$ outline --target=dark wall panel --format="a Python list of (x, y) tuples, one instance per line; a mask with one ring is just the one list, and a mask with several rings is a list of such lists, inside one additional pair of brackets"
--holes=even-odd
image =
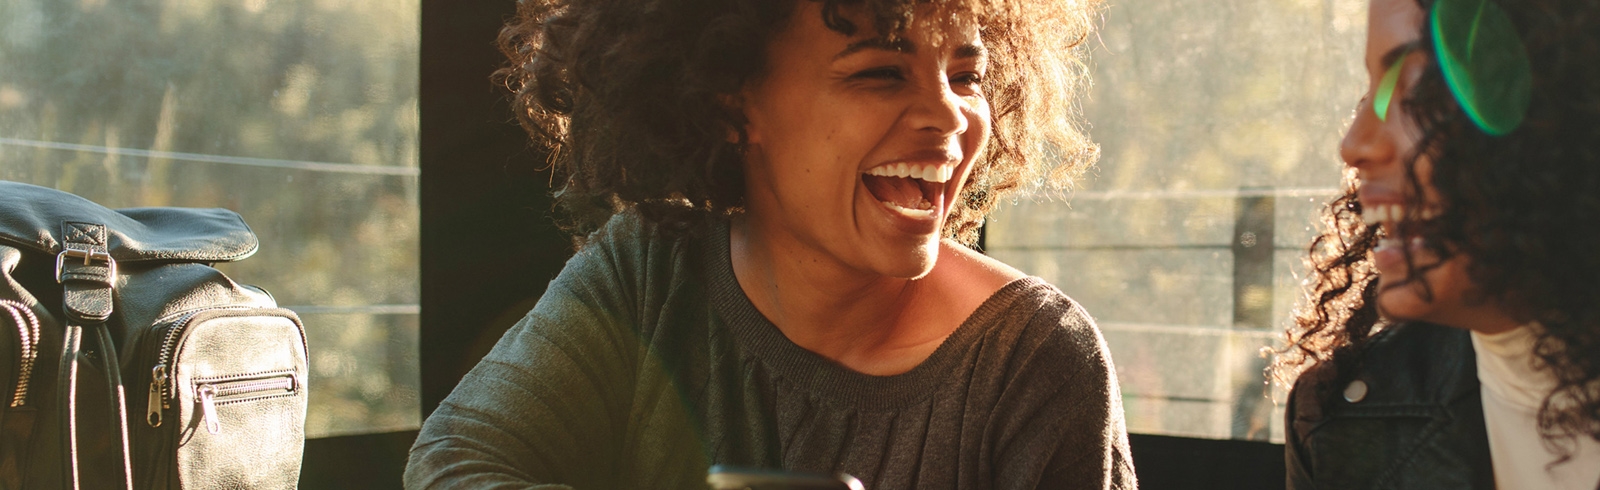
[(1137, 434), (1131, 434), (1129, 441), (1141, 490), (1204, 490), (1215, 489), (1238, 490), (1280, 490), (1285, 487), (1286, 471), (1283, 458), (1284, 445), (1263, 442), (1236, 440), (1216, 440)]
[(388, 490), (401, 488), (403, 471), (410, 446), (416, 437), (417, 431), (396, 432), (312, 439), (306, 442), (299, 486), (301, 490)]
[(514, 0), (423, 0), (422, 5), (421, 86), (421, 346), (422, 411), (426, 417), (511, 324), (530, 308), (570, 254), (569, 241), (550, 223), (549, 172), (541, 172), (545, 158), (529, 149), (529, 140), (512, 117), (504, 91), (494, 86), (488, 78), (503, 61), (494, 43), (502, 23), (514, 13)]

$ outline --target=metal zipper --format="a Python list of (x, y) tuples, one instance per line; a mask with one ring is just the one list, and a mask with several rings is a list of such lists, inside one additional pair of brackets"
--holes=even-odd
[(161, 364), (152, 368), (152, 380), (147, 398), (147, 424), (153, 427), (159, 427), (162, 423), (163, 409), (167, 407), (167, 403), (163, 395), (168, 378), (167, 365)]
[(217, 434), (221, 429), (220, 417), (216, 413), (216, 405), (249, 400), (269, 396), (296, 393), (297, 379), (293, 373), (285, 373), (268, 377), (222, 381), (196, 382), (196, 392), (197, 400), (201, 407), (202, 419), (210, 433)]
[(169, 400), (173, 398), (172, 387), (169, 381), (171, 373), (169, 366), (177, 343), (193, 318), (202, 312), (220, 310), (241, 310), (249, 308), (237, 306), (224, 306), (198, 309), (180, 314), (176, 319), (168, 323), (162, 342), (157, 352), (157, 360), (152, 369), (152, 377), (147, 404), (147, 424), (153, 427), (159, 427), (162, 423), (164, 409), (170, 408)]
[(13, 300), (0, 299), (0, 303), (11, 315), (17, 325), (21, 348), (19, 363), (19, 375), (16, 388), (9, 406), (15, 408), (26, 404), (32, 372), (38, 353), (38, 345), (40, 341), (40, 323), (38, 318), (27, 305)]

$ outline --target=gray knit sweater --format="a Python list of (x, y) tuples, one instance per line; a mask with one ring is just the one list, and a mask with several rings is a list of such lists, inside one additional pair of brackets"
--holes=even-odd
[(1117, 386), (1104, 343), (1088, 315), (1068, 297), (1038, 278), (1019, 279), (996, 292), (922, 364), (899, 376), (874, 376), (855, 372), (793, 344), (757, 310), (738, 286), (732, 271), (726, 222), (714, 222), (679, 239), (662, 238), (632, 215), (622, 215), (570, 261), (527, 317), (509, 331), (427, 420), (412, 451), (405, 476), (406, 488), (704, 489), (707, 465), (721, 464), (855, 475), (871, 489), (1135, 488)]

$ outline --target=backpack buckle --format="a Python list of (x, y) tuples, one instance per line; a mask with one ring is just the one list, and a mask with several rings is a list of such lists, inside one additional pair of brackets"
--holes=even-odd
[(68, 257), (77, 258), (82, 258), (84, 266), (92, 265), (92, 261), (99, 260), (105, 262), (109, 271), (107, 282), (113, 282), (118, 274), (117, 263), (108, 252), (65, 247), (57, 256), (55, 268), (55, 277), (58, 284), (63, 282), (63, 272), (65, 261)]

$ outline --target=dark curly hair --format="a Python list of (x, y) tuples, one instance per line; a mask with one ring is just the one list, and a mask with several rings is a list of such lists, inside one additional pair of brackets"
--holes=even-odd
[[(800, 0), (521, 0), (517, 15), (501, 31), (498, 44), (510, 62), (493, 76), (511, 92), (517, 119), (547, 153), (558, 183), (555, 194), (564, 224), (579, 242), (612, 215), (631, 208), (663, 230), (681, 230), (707, 215), (725, 216), (739, 211), (743, 203), (742, 115), (725, 103), (763, 70), (767, 41), (784, 25)], [(971, 244), (984, 217), (1005, 196), (1030, 187), (1064, 187), (1098, 157), (1098, 150), (1078, 128), (1077, 97), (1087, 85), (1087, 70), (1081, 59), (1099, 0), (820, 0), (826, 26), (848, 36), (864, 26), (892, 41), (914, 25), (913, 11), (927, 4), (936, 8), (926, 18), (976, 22), (988, 50), (991, 65), (983, 83), (992, 105), (993, 135), (946, 223), (945, 233)], [(856, 26), (843, 15), (846, 8), (866, 12), (873, 25)], [(728, 142), (729, 128), (740, 130), (740, 142)]]
[[(1421, 138), (1406, 162), (1412, 192), (1400, 233), (1422, 237), (1431, 251), (1444, 259), (1459, 253), (1471, 258), (1466, 272), (1478, 287), (1476, 300), (1503, 304), (1514, 319), (1543, 324), (1534, 350), (1559, 381), (1556, 389), (1544, 401), (1538, 415), (1541, 436), (1569, 456), (1567, 442), (1583, 435), (1600, 440), (1600, 259), (1600, 167), (1600, 53), (1600, 7), (1591, 0), (1496, 0), (1517, 28), (1532, 65), (1533, 98), (1523, 125), (1503, 136), (1492, 136), (1478, 129), (1454, 99), (1437, 64), (1430, 62), (1418, 84), (1401, 99)], [(1382, 233), (1377, 226), (1363, 223), (1352, 170), (1346, 173), (1345, 194), (1323, 209), (1323, 230), (1310, 247), (1307, 293), (1276, 361), (1273, 374), (1279, 383), (1289, 383), (1313, 364), (1331, 362), (1336, 380), (1350, 377), (1367, 342), (1388, 324), (1376, 311), (1377, 273), (1367, 257)], [(1416, 177), (1415, 164), (1424, 157), (1432, 163), (1431, 184), (1442, 202), (1441, 213), (1427, 220), (1420, 216), (1423, 185)], [(1431, 60), (1436, 60), (1431, 29), (1424, 21), (1418, 47)], [(1426, 272), (1407, 258), (1411, 278)], [(1417, 0), (1425, 13), (1435, 0)]]

